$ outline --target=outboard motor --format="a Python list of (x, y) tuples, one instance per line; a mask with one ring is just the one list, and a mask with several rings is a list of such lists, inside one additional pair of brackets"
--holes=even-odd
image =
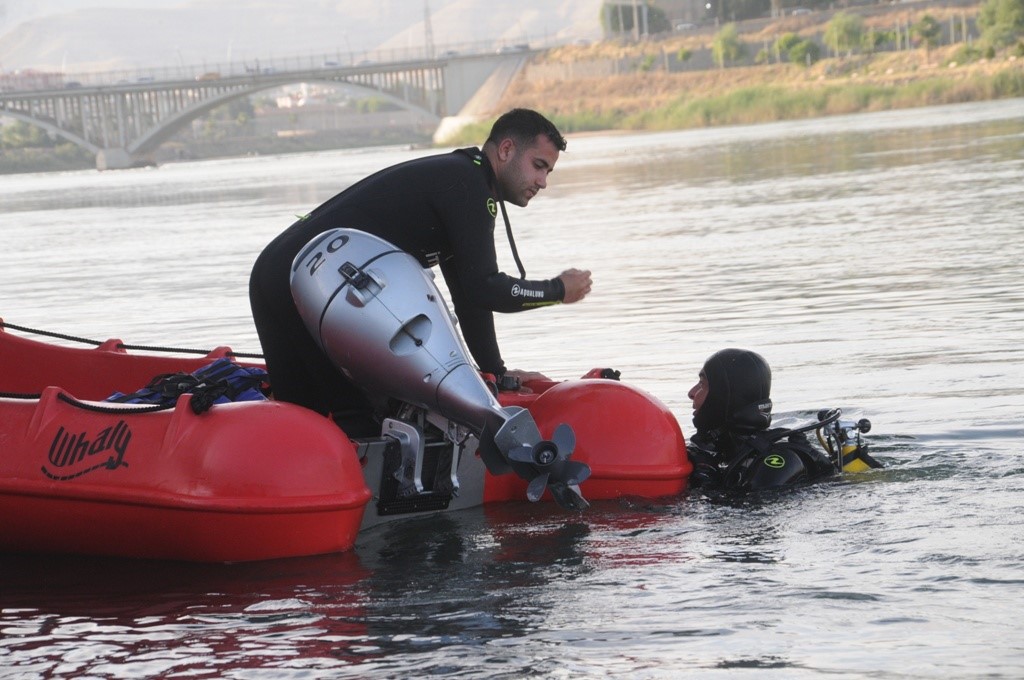
[(547, 486), (561, 505), (579, 509), (587, 506), (577, 486), (590, 475), (589, 465), (569, 460), (576, 439), (571, 427), (563, 423), (556, 429), (551, 441), (543, 440), (530, 412), (517, 407), (503, 408), (471, 363), (430, 270), (423, 268), (415, 258), (382, 239), (362, 231), (350, 229), (332, 229), (313, 239), (293, 262), (291, 278), (292, 295), (306, 327), (332, 362), (356, 384), (373, 395), (390, 397), (440, 415), (471, 430), (478, 438), (481, 457), (492, 475), (514, 471), (529, 482), (528, 498), (538, 500)]

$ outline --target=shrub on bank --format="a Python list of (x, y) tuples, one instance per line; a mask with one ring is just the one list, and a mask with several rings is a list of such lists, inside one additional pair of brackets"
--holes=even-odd
[[(1012, 45), (1017, 36), (1024, 34), (1024, 0), (986, 0), (980, 10), (978, 17), (978, 24), (983, 32), (983, 40), (987, 40), (995, 47), (1002, 47)], [(992, 39), (1007, 40), (1007, 42), (992, 42)]]
[(712, 43), (712, 55), (716, 64), (721, 68), (738, 61), (746, 55), (746, 47), (740, 39), (735, 23), (728, 23), (714, 37)]
[(1006, 70), (998, 73), (991, 79), (991, 87), (990, 92), (993, 98), (1003, 98), (1024, 97), (1024, 73), (1020, 70)]
[(837, 57), (845, 51), (848, 56), (852, 54), (853, 50), (861, 44), (864, 27), (864, 20), (861, 15), (839, 11), (827, 24), (823, 38), (825, 42)]
[(48, 148), (33, 147), (16, 149), (7, 149), (0, 151), (0, 174), (7, 174), (31, 172), (65, 171), (95, 169), (95, 159), (92, 154), (70, 143), (64, 143)]
[(810, 40), (803, 40), (793, 46), (789, 51), (789, 58), (791, 62), (809, 67), (820, 59), (821, 55), (821, 50), (818, 44)]
[(568, 116), (552, 115), (550, 120), (564, 133), (599, 131), (603, 130), (614, 129), (618, 122), (622, 120), (625, 115), (620, 111), (589, 111), (576, 115)]

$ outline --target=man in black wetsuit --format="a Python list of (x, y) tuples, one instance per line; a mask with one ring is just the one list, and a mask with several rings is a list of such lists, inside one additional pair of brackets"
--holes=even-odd
[(368, 399), (325, 356), (305, 327), (292, 298), (289, 281), (292, 262), (301, 249), (318, 234), (336, 227), (359, 229), (378, 236), (416, 257), (425, 268), (440, 265), (468, 348), (481, 371), (495, 375), (501, 386), (535, 375), (506, 369), (498, 347), (492, 312), (515, 312), (557, 303), (575, 303), (591, 292), (591, 272), (569, 268), (553, 279), (533, 280), (512, 277), (498, 271), (494, 239), (495, 219), (505, 200), (523, 208), (544, 187), (566, 142), (554, 125), (536, 111), (515, 109), (498, 118), (482, 148), (469, 148), (409, 161), (385, 169), (363, 179), (316, 208), (273, 240), (257, 258), (250, 280), (250, 301), (275, 398), (332, 415), (351, 437), (379, 434)]
[(687, 450), (694, 467), (689, 483), (694, 487), (737, 492), (755, 491), (807, 482), (836, 474), (837, 469), (826, 453), (810, 444), (802, 432), (791, 432), (785, 428), (770, 429), (772, 404), (770, 397), (771, 371), (763, 357), (753, 351), (729, 348), (715, 353), (706, 362), (699, 374), (699, 380), (688, 393), (693, 402), (693, 423), (697, 430), (688, 443)]

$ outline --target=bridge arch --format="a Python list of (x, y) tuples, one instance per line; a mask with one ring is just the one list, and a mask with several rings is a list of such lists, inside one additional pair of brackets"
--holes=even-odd
[(322, 83), (328, 85), (363, 91), (376, 95), (405, 109), (423, 112), (441, 119), (434, 112), (423, 107), (412, 104), (383, 90), (358, 84), (326, 78), (314, 80), (306, 79), (296, 81), (229, 91), (196, 103), (161, 121), (160, 125), (151, 128), (127, 147), (127, 151), (133, 156), (148, 156), (192, 122), (213, 110), (228, 103), (251, 96), (259, 92), (273, 89), (290, 84), (307, 83)]
[(263, 91), (296, 83), (321, 83), (373, 93), (407, 110), (424, 112), (441, 122), (445, 115), (458, 113), (495, 72), (513, 65), (516, 72), (525, 61), (525, 55), (482, 54), (454, 59), (422, 59), (413, 61), (275, 72), (271, 69), (236, 74), (206, 74), (195, 79), (180, 79), (155, 82), (147, 78), (129, 84), (123, 80), (110, 84), (69, 83), (64, 89), (0, 92), (0, 113), (39, 127), (95, 154), (97, 169), (125, 168), (153, 163), (152, 156), (158, 147), (191, 122), (223, 104)]
[(53, 134), (89, 151), (95, 155), (101, 151), (100, 147), (93, 144), (76, 134), (47, 121), (16, 111), (2, 111), (3, 115), (10, 117), (40, 128), (49, 133)]

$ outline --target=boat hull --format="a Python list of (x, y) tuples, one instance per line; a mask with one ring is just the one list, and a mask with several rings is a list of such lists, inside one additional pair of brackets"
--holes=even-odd
[[(526, 500), (527, 482), (513, 474), (492, 475), (486, 468), (470, 436), (453, 465), (456, 491), (443, 498), (429, 490), (420, 498), (386, 498), (385, 486), (394, 484), (395, 470), (366, 452), (366, 441), (350, 439), (328, 418), (295, 405), (271, 400), (215, 404), (200, 415), (192, 411), (189, 394), (167, 409), (103, 402), (110, 393), (136, 390), (160, 373), (189, 372), (231, 352), (223, 347), (204, 357), (184, 359), (126, 352), (118, 339), (92, 349), (58, 346), (12, 335), (0, 329), (0, 551), (89, 554), (205, 562), (234, 562), (339, 552), (352, 548), (359, 531), (385, 521), (497, 502)], [(574, 459), (588, 464), (593, 472), (581, 487), (588, 500), (673, 495), (684, 490), (691, 469), (679, 425), (667, 408), (653, 396), (619, 381), (590, 378), (560, 382), (534, 381), (527, 390), (499, 394), (502, 405), (528, 408), (545, 438), (564, 422), (576, 431)]]
[(191, 411), (188, 394), (171, 410), (145, 414), (145, 407), (123, 407), (80, 401), (57, 387), (45, 388), (39, 400), (0, 399), (0, 440), (4, 454), (0, 460), (0, 549), (20, 551), (81, 553), (201, 561), (243, 561), (344, 551), (353, 545), (370, 492), (363, 483), (361, 469), (352, 444), (328, 419), (296, 406), (268, 401), (218, 405), (200, 416)]

